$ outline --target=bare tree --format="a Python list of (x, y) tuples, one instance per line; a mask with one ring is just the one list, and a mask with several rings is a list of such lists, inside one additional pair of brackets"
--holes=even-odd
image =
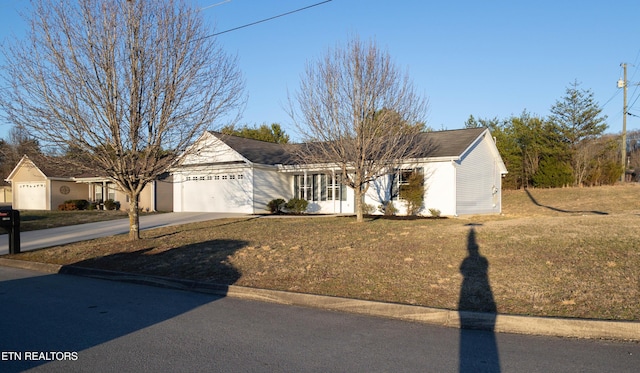
[(388, 52), (382, 50), (373, 42), (363, 43), (356, 37), (345, 46), (329, 50), (324, 58), (308, 63), (298, 91), (290, 99), (290, 114), (306, 144), (300, 148), (299, 156), (306, 164), (329, 164), (341, 169), (341, 182), (355, 190), (357, 222), (363, 222), (362, 202), (370, 183), (383, 175), (388, 174), (398, 162), (412, 158), (424, 149), (417, 145), (417, 137), (423, 125), (428, 102), (417, 94), (407, 74), (402, 74), (392, 61)]
[(12, 88), (0, 90), (0, 107), (5, 111), (7, 120), (19, 127), (27, 129), (43, 148), (60, 152), (72, 148), (84, 154), (77, 162), (77, 168), (99, 169), (130, 197), (130, 239), (139, 239), (138, 200), (143, 187), (172, 165), (189, 144), (220, 116), (229, 114), (242, 103), (243, 82), (235, 57), (226, 54), (216, 42), (197, 9), (192, 8), (189, 1), (177, 0), (148, 1), (144, 0), (84, 0), (79, 2), (52, 0), (37, 0), (29, 17), (30, 31), (26, 39), (17, 41), (5, 51), (7, 65), (3, 71), (4, 83)]

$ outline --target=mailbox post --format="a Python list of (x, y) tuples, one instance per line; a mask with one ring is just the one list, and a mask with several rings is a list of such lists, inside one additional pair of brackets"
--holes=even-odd
[(20, 253), (20, 219), (18, 210), (14, 210), (10, 208), (4, 208), (0, 207), (0, 228), (4, 228), (8, 234), (9, 254), (16, 254)]

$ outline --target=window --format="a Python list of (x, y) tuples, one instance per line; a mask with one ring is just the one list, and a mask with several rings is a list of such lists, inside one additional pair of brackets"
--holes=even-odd
[(190, 181), (191, 179), (191, 177), (190, 176), (186, 176), (186, 181)]
[(339, 182), (339, 176), (330, 174), (313, 174), (311, 175), (294, 175), (294, 194), (295, 198), (305, 199), (311, 201), (326, 201), (339, 200), (346, 201), (346, 186)]
[(326, 200), (339, 200), (346, 201), (346, 186), (341, 183), (339, 175), (326, 175), (327, 184), (326, 187)]
[(235, 175), (229, 175), (229, 179), (234, 180), (235, 179)]
[(204, 181), (205, 180), (205, 176), (200, 176), (199, 179), (200, 181)]
[(212, 176), (210, 175), (205, 178), (208, 180), (212, 180)]
[(239, 179), (243, 179), (244, 177), (244, 175), (242, 174), (240, 174), (236, 177)]
[(409, 185), (409, 180), (414, 173), (422, 173), (423, 171), (421, 167), (416, 169), (399, 169), (395, 170), (395, 173), (390, 175), (391, 181), (391, 199), (394, 200), (402, 199), (403, 190)]
[(214, 178), (214, 180), (220, 180), (220, 176), (219, 175), (215, 175)]
[(327, 201), (328, 190), (327, 185), (327, 176), (329, 175), (323, 174), (318, 174), (320, 175), (315, 175), (317, 176), (319, 180), (318, 182), (320, 190), (320, 201)]
[(228, 176), (226, 175), (222, 175), (222, 180), (227, 180), (228, 178)]
[(116, 192), (114, 188), (113, 184), (109, 184), (108, 191), (108, 199), (111, 200), (115, 200), (116, 198)]
[(295, 198), (301, 199), (312, 200), (313, 196), (312, 194), (313, 186), (313, 179), (312, 175), (294, 175), (294, 194)]

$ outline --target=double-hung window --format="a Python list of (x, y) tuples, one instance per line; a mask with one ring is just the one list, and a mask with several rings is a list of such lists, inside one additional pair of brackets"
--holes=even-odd
[(326, 201), (339, 200), (346, 201), (346, 186), (341, 183), (338, 175), (328, 174), (319, 174), (294, 175), (294, 194), (295, 198), (304, 199), (311, 201)]
[(408, 187), (411, 176), (415, 173), (422, 173), (424, 169), (420, 168), (414, 169), (396, 169), (394, 173), (390, 175), (391, 188), (390, 192), (392, 201), (393, 200), (403, 199), (403, 191)]
[(314, 188), (313, 187), (313, 179), (312, 175), (294, 175), (294, 192), (295, 198), (301, 199), (312, 200), (314, 196), (312, 192)]
[(346, 185), (342, 184), (340, 180), (341, 176), (339, 175), (329, 175), (329, 184), (327, 190), (328, 200), (337, 200), (346, 201)]

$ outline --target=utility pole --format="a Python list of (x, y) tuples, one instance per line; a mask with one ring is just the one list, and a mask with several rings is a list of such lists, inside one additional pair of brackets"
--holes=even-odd
[(622, 146), (621, 150), (622, 154), (622, 163), (623, 171), (621, 179), (621, 183), (626, 181), (627, 152), (626, 151), (627, 146), (626, 141), (627, 134), (626, 131), (627, 104), (627, 88), (628, 84), (627, 79), (627, 64), (625, 63), (620, 64), (623, 68), (623, 80), (618, 80), (618, 88), (623, 88), (623, 117), (622, 140)]

